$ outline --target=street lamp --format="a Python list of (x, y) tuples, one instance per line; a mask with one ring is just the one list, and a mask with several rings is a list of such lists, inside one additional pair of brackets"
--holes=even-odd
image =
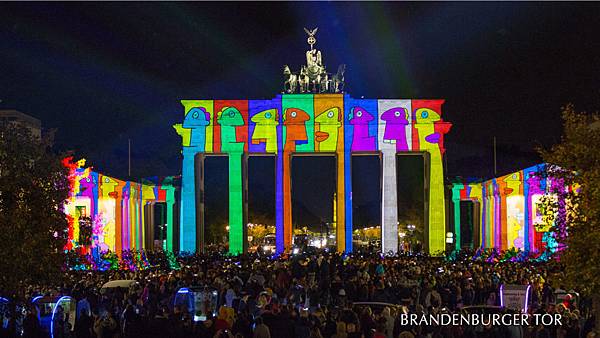
[(406, 227), (409, 232), (409, 252), (412, 252), (413, 246), (413, 233), (416, 227), (414, 224), (407, 224), (407, 226)]
[(399, 251), (405, 251), (405, 242), (406, 232), (402, 231), (401, 230), (398, 234), (399, 238), (398, 245), (399, 243)]

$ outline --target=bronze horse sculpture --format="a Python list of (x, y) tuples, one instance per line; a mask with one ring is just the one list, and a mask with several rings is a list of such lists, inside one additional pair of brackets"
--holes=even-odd
[(296, 92), (296, 88), (298, 83), (298, 77), (297, 75), (292, 73), (288, 65), (286, 65), (285, 64), (283, 73), (285, 78), (284, 83), (284, 88), (285, 92), (289, 93), (293, 93)]
[(338, 67), (338, 69), (337, 73), (332, 76), (331, 79), (331, 91), (335, 93), (343, 92), (344, 88), (344, 78), (345, 66), (346, 65), (342, 64)]

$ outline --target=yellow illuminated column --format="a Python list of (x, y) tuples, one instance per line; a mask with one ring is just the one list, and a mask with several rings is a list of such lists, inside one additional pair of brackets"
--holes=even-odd
[(103, 232), (103, 234), (99, 235), (99, 241), (104, 243), (110, 251), (115, 251), (116, 235), (116, 203), (115, 198), (113, 198), (116, 186), (118, 185), (117, 181), (108, 176), (103, 175), (99, 175), (100, 187), (98, 205), (99, 213), (103, 218), (105, 222)]
[(418, 133), (419, 150), (429, 153), (430, 157), (429, 184), (429, 214), (428, 237), (429, 254), (443, 254), (445, 250), (445, 199), (443, 167), (441, 147), (444, 133), (449, 131), (451, 124), (443, 122), (441, 119), (440, 113), (430, 108), (421, 107), (414, 110), (414, 125)]

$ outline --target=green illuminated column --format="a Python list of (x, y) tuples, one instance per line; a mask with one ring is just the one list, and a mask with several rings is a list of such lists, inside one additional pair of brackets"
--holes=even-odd
[(229, 153), (229, 221), (229, 252), (232, 254), (238, 254), (243, 252), (244, 246), (244, 230), (243, 217), (244, 213), (242, 163), (242, 153)]
[(236, 107), (226, 107), (218, 113), (218, 122), (220, 127), (221, 141), (221, 152), (228, 154), (229, 172), (229, 254), (238, 254), (243, 252), (245, 239), (244, 234), (244, 181), (242, 161), (242, 155), (245, 150), (245, 143), (237, 141), (237, 127), (243, 126), (245, 122), (241, 113)]
[(460, 190), (465, 186), (462, 184), (454, 184), (452, 188), (452, 200), (454, 208), (454, 231), (455, 249), (460, 251), (460, 221), (461, 217), (460, 212)]
[[(174, 224), (173, 219), (173, 207), (174, 201), (171, 201), (167, 200), (167, 206), (166, 210), (167, 216), (167, 222), (166, 227), (167, 231), (166, 242), (163, 248), (163, 250), (168, 251), (173, 251), (172, 240), (173, 242), (173, 228)], [(170, 190), (166, 192), (168, 194)]]
[(166, 227), (167, 231), (166, 236), (166, 246), (163, 248), (167, 251), (173, 251), (173, 228), (175, 224), (174, 219), (173, 211), (175, 200), (175, 189), (173, 185), (172, 177), (167, 177), (160, 188), (166, 191), (166, 209), (167, 216), (166, 218), (167, 222)]

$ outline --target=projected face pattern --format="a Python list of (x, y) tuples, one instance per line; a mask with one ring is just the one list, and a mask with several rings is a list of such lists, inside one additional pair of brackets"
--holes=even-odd
[[(353, 133), (351, 145), (351, 150), (356, 152), (365, 151), (377, 151), (377, 132), (376, 128), (373, 130), (372, 126), (376, 127), (375, 117), (364, 108), (359, 106), (354, 106), (348, 118)], [(375, 123), (371, 122), (375, 121)]]

